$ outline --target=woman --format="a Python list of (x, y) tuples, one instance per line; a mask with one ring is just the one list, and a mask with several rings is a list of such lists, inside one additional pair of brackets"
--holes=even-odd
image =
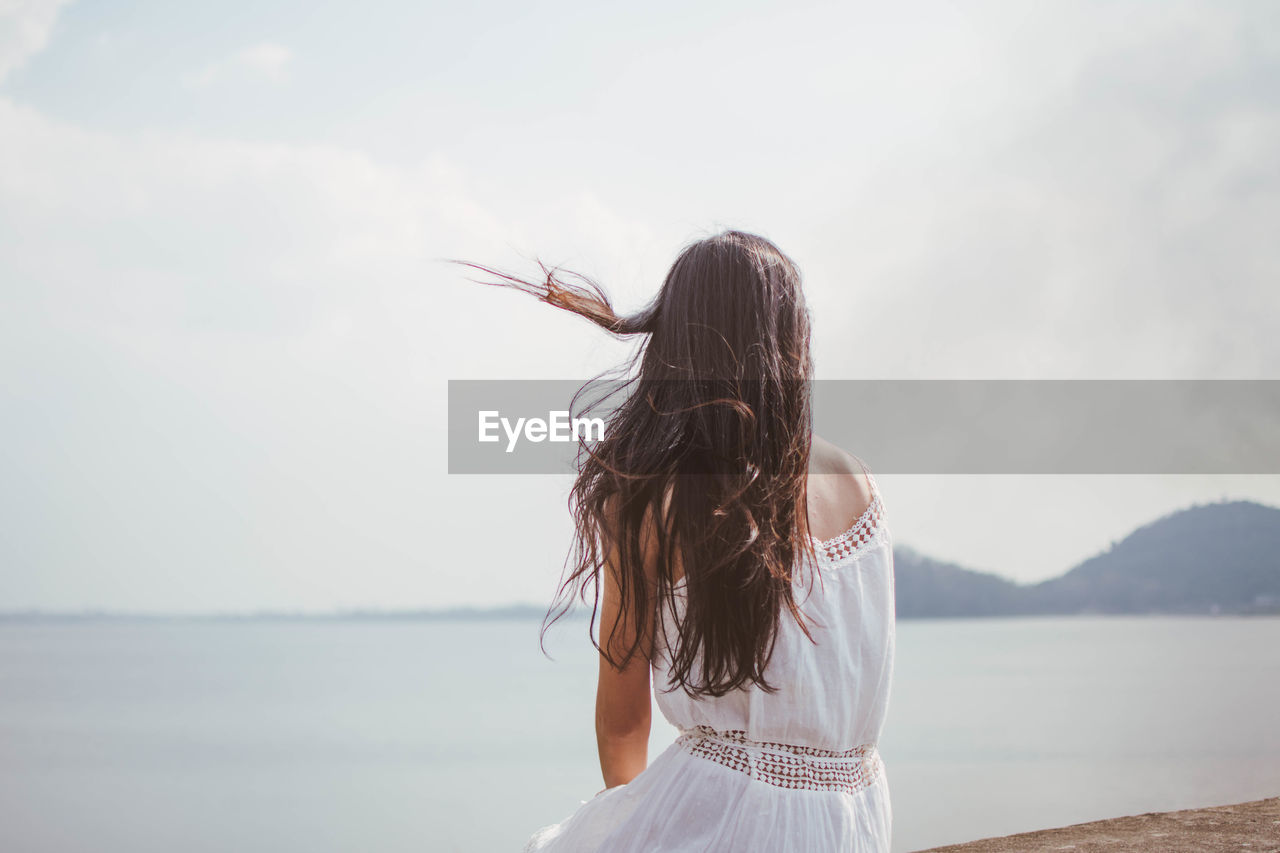
[[(811, 435), (809, 319), (796, 266), (770, 240), (730, 230), (684, 248), (652, 304), (634, 316), (618, 316), (599, 287), (582, 276), (572, 285), (548, 270), (544, 281), (530, 282), (473, 264), (508, 285), (587, 318), (618, 336), (642, 335), (624, 401), (609, 420), (604, 439), (585, 450), (570, 501), (576, 522), (575, 565), (556, 598), (565, 603), (603, 587), (589, 630), (600, 620), (596, 734), (605, 788), (562, 822), (542, 828), (529, 840), (525, 851), (888, 851), (892, 815), (886, 777), (876, 746), (886, 712), (893, 663), (894, 619), (892, 545), (878, 488), (860, 460)], [(662, 714), (682, 733), (647, 767), (651, 676)]]

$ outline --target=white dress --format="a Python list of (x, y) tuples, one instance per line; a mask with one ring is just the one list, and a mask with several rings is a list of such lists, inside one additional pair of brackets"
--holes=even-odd
[[(670, 692), (667, 620), (680, 617), (669, 609), (657, 632), (652, 668), (660, 711), (682, 734), (629, 783), (602, 791), (560, 823), (541, 828), (526, 844), (524, 851), (609, 851), (615, 853), (666, 851), (848, 851), (887, 853), (890, 847), (891, 809), (886, 773), (876, 747), (886, 714), (893, 668), (895, 621), (892, 543), (878, 486), (870, 476), (872, 503), (849, 531), (817, 545), (819, 576), (797, 584), (797, 600), (818, 645), (810, 642), (788, 611), (783, 611), (776, 645), (765, 676), (779, 690), (771, 695), (752, 685), (720, 697), (691, 698), (678, 687)], [(683, 609), (677, 584), (677, 611)]]

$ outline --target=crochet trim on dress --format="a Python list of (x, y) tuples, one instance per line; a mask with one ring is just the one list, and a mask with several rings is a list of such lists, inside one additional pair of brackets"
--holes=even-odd
[(707, 726), (699, 726), (682, 732), (678, 742), (692, 754), (749, 775), (753, 779), (781, 788), (854, 793), (874, 784), (884, 767), (875, 744), (864, 744), (842, 752), (812, 747), (750, 740), (742, 730), (718, 731)]

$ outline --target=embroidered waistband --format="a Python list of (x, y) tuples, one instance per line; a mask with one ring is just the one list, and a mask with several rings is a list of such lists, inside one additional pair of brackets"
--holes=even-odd
[(884, 768), (875, 744), (865, 744), (846, 750), (830, 750), (807, 746), (751, 740), (743, 730), (720, 731), (707, 726), (699, 726), (682, 731), (677, 742), (693, 754), (746, 774), (754, 779), (782, 788), (855, 793), (873, 784)]

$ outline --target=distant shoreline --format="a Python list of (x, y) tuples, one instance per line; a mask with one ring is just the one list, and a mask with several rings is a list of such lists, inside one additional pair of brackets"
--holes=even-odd
[[(394, 611), (390, 610), (339, 610), (323, 612), (277, 611), (158, 613), (98, 610), (72, 611), (21, 610), (17, 611), (0, 611), (0, 622), (88, 622), (99, 621), (132, 622), (364, 622), (513, 621), (541, 620), (547, 609), (530, 605), (512, 605), (487, 608), (469, 607)], [(562, 619), (586, 619), (587, 612), (570, 611)]]
[[(437, 610), (300, 612), (282, 611), (260, 611), (240, 613), (148, 613), (117, 611), (46, 611), (38, 610), (0, 611), (0, 624), (41, 623), (83, 623), (104, 622), (127, 623), (259, 623), (276, 622), (299, 623), (333, 623), (346, 622), (381, 623), (541, 621), (547, 610), (530, 604), (490, 608), (450, 608)], [(986, 614), (939, 616), (898, 616), (898, 622), (1040, 621), (1057, 619), (1128, 618), (1198, 618), (1203, 619), (1280, 618), (1280, 611), (1194, 612), (1153, 612), (1117, 613), (1090, 612), (1047, 614)], [(560, 620), (586, 621), (591, 612), (576, 609), (565, 614)]]

